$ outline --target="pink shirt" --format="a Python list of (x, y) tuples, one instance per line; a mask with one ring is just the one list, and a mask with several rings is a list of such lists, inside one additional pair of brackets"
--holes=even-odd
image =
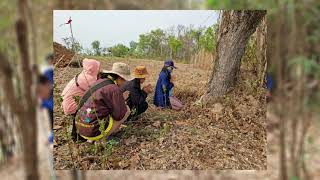
[(78, 82), (79, 86), (78, 88), (75, 81), (75, 78), (69, 81), (69, 82), (64, 89), (61, 95), (62, 95), (63, 98), (62, 107), (65, 115), (75, 114), (77, 108), (77, 104), (75, 100), (74, 101), (74, 97), (77, 97), (77, 99), (81, 99), (85, 92), (86, 91), (97, 81), (97, 76), (100, 70), (100, 62), (96, 60), (92, 59), (84, 59), (83, 62), (83, 71), (79, 74), (78, 78)]

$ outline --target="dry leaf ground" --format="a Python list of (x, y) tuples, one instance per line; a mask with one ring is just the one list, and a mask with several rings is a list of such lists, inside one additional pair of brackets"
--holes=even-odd
[[(103, 161), (103, 152), (94, 153), (94, 148), (89, 144), (81, 144), (78, 151), (76, 145), (72, 143), (70, 147), (74, 149), (74, 164), (71, 159), (66, 134), (68, 122), (63, 115), (58, 105), (59, 101), (57, 95), (69, 79), (82, 69), (71, 68), (57, 69), (55, 73), (55, 78), (58, 83), (55, 95), (55, 124), (58, 128), (55, 132), (57, 144), (54, 148), (55, 162), (55, 167), (59, 169), (69, 169), (76, 165), (83, 169), (98, 169), (104, 167), (111, 169), (128, 169), (132, 168), (143, 169), (163, 167), (169, 168), (176, 167), (190, 167), (190, 169), (197, 169), (197, 162), (202, 169), (221, 169), (221, 165), (244, 168), (252, 164), (253, 167), (257, 166), (259, 161), (264, 161), (258, 157), (264, 156), (266, 144), (257, 145), (257, 141), (251, 141), (257, 138), (259, 125), (258, 120), (247, 121), (246, 117), (237, 123), (233, 120), (239, 116), (249, 114), (248, 119), (253, 116), (261, 118), (257, 109), (264, 106), (263, 102), (256, 106), (260, 101), (258, 97), (263, 98), (262, 94), (249, 92), (252, 86), (249, 86), (251, 74), (242, 71), (241, 76), (247, 79), (239, 86), (240, 90), (232, 92), (229, 97), (230, 101), (226, 98), (222, 102), (214, 104), (211, 108), (199, 108), (191, 105), (204, 91), (204, 85), (208, 76), (208, 72), (198, 69), (193, 69), (191, 65), (178, 64), (179, 68), (177, 84), (180, 86), (176, 92), (187, 104), (187, 108), (183, 112), (165, 111), (158, 111), (151, 107), (138, 123), (129, 126), (122, 134), (120, 143), (114, 146), (108, 161)], [(133, 179), (154, 180), (172, 179), (183, 180), (213, 179), (230, 180), (242, 179), (251, 180), (261, 179), (272, 180), (279, 179), (279, 130), (278, 125), (279, 119), (274, 113), (275, 102), (271, 102), (268, 106), (267, 116), (268, 146), (267, 170), (260, 171), (252, 170), (239, 171), (225, 170), (198, 171), (193, 170), (131, 171), (87, 171), (86, 176), (88, 178), (129, 180)], [(306, 143), (306, 162), (311, 176), (315, 179), (320, 178), (319, 160), (320, 134), (319, 130), (320, 124), (315, 117), (309, 117), (313, 119)], [(4, 179), (21, 179), (24, 175), (20, 157), (16, 158), (0, 168), (0, 176)], [(50, 179), (48, 165), (48, 151), (44, 143), (40, 140), (39, 164), (41, 179)], [(144, 60), (137, 62), (133, 59), (132, 67), (140, 62), (147, 64), (153, 70), (150, 82), (154, 82), (162, 62)], [(57, 170), (58, 179), (71, 179), (70, 171), (64, 170)], [(201, 76), (191, 81), (187, 81), (185, 77), (195, 77), (195, 73)], [(105, 61), (103, 66), (111, 68), (112, 61)], [(228, 144), (235, 144), (238, 149), (228, 148)], [(46, 138), (46, 134), (39, 134), (39, 138)], [(260, 148), (264, 152), (258, 155), (250, 152), (258, 153)], [(254, 128), (252, 137), (252, 132), (245, 132)], [(230, 109), (237, 109), (230, 114)], [(76, 153), (82, 153), (78, 158)], [(257, 114), (250, 114), (256, 110)], [(207, 142), (214, 142), (210, 144), (203, 144)], [(229, 157), (224, 159), (220, 155)], [(240, 154), (245, 150), (247, 153)], [(194, 155), (199, 152), (199, 156)], [(265, 123), (259, 124), (265, 126)], [(261, 134), (265, 133), (263, 129)], [(232, 162), (233, 158), (237, 160)]]
[[(159, 110), (152, 105), (152, 94), (148, 97), (149, 107), (148, 111), (141, 116), (137, 122), (129, 123), (118, 135), (118, 139), (108, 144), (103, 143), (96, 145), (88, 143), (74, 144), (70, 139), (69, 133), (70, 119), (64, 116), (60, 107), (61, 99), (59, 94), (68, 81), (81, 71), (81, 68), (72, 68), (68, 67), (55, 69), (55, 125), (55, 137), (56, 143), (54, 149), (55, 165), (56, 169), (70, 169), (74, 167), (82, 169), (200, 169), (257, 169), (262, 170), (267, 168), (267, 161), (266, 148), (267, 144), (266, 133), (266, 114), (265, 89), (255, 86), (255, 75), (248, 71), (241, 72), (240, 79), (241, 83), (228, 95), (209, 107), (202, 107), (196, 102), (204, 92), (210, 74), (208, 70), (199, 69), (190, 64), (183, 64), (177, 63), (178, 69), (174, 72), (177, 77), (175, 84), (175, 95), (185, 104), (185, 108), (179, 112), (171, 110)], [(151, 77), (146, 81), (154, 86), (164, 62), (141, 59), (100, 59), (103, 69), (110, 69), (114, 61), (121, 61), (129, 64), (132, 69), (137, 65), (146, 65)]]

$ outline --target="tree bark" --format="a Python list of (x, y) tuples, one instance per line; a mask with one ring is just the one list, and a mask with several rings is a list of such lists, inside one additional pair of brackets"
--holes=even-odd
[(21, 75), (23, 92), (22, 105), (22, 113), (18, 114), (19, 123), (22, 135), (23, 150), (24, 154), (23, 158), (26, 177), (27, 180), (39, 180), (38, 167), (37, 144), (37, 134), (36, 111), (36, 102), (34, 84), (34, 76), (31, 71), (30, 63), (30, 59), (28, 45), (28, 40), (27, 19), (26, 21), (27, 13), (26, 11), (27, 7), (27, 0), (18, 0), (18, 10), (19, 14), (18, 19), (16, 25), (16, 30), (18, 43), (19, 47), (21, 63)]
[[(279, 122), (280, 130), (280, 139), (279, 143), (280, 147), (279, 159), (280, 167), (279, 179), (283, 180), (287, 180), (288, 178), (287, 164), (286, 149), (286, 137), (285, 139), (286, 131), (286, 126), (287, 124), (285, 119), (284, 118), (283, 105), (284, 99), (280, 99), (285, 97), (283, 95), (284, 88), (283, 85), (284, 81), (283, 74), (284, 69), (283, 56), (283, 48), (281, 40), (283, 26), (282, 26), (284, 19), (282, 13), (278, 13), (281, 15), (277, 18), (275, 36), (275, 60), (277, 69), (277, 77), (276, 81), (278, 86), (277, 87), (277, 98), (279, 99), (276, 107), (280, 123)], [(282, 12), (283, 8), (279, 8), (278, 12)], [(281, 6), (280, 1), (279, 4)]]
[(36, 111), (36, 107), (35, 98), (33, 95), (32, 87), (33, 83), (32, 79), (32, 74), (30, 68), (30, 64), (28, 51), (27, 38), (26, 36), (27, 32), (26, 27), (26, 23), (21, 20), (18, 20), (16, 28), (17, 33), (20, 52), (21, 59), (21, 63), (23, 88), (23, 112), (18, 116), (22, 137), (23, 148), (24, 156), (24, 164), (26, 176), (26, 179), (31, 180), (38, 180), (38, 171), (37, 142), (37, 134)]
[(246, 45), (250, 36), (256, 31), (256, 28), (266, 13), (266, 11), (258, 10), (246, 10), (238, 11), (234, 10), (228, 11), (227, 10), (222, 12), (222, 19), (219, 28), (217, 44), (215, 56), (215, 62), (212, 74), (209, 83), (208, 89), (203, 99), (203, 100), (208, 101), (221, 96), (225, 95), (231, 88), (235, 86), (237, 76), (240, 66), (241, 59), (244, 54)]
[(263, 86), (265, 82), (265, 75), (267, 66), (267, 62), (266, 58), (267, 54), (267, 42), (266, 44), (267, 38), (267, 30), (266, 17), (264, 17), (257, 29), (257, 50), (256, 54), (259, 65), (258, 70), (258, 77), (260, 82), (260, 86)]
[[(290, 157), (292, 174), (296, 177), (298, 178), (300, 177), (299, 168), (298, 158), (296, 154), (297, 141), (299, 125), (300, 112), (301, 106), (299, 99), (300, 101), (300, 93), (302, 89), (301, 87), (302, 81), (298, 80), (296, 88), (295, 87), (294, 92), (298, 98), (295, 98), (295, 100), (291, 101), (292, 111), (291, 128), (291, 132)], [(290, 43), (288, 49), (288, 58), (291, 59), (295, 58), (297, 55), (297, 29), (296, 12), (296, 8), (294, 5), (295, 1), (292, 1), (294, 9), (293, 7), (291, 10), (292, 16), (292, 20), (290, 24), (291, 25), (291, 29), (289, 37), (289, 41)], [(302, 68), (300, 64), (298, 64), (293, 68), (296, 68), (297, 76), (298, 74), (299, 78), (303, 78), (303, 76), (300, 72), (301, 72)]]
[(32, 1), (28, 1), (27, 5), (27, 9), (28, 19), (30, 23), (31, 31), (31, 39), (30, 37), (31, 42), (31, 46), (30, 46), (32, 50), (31, 52), (32, 52), (31, 60), (31, 64), (36, 64), (38, 63), (37, 42), (37, 33), (36, 26), (34, 22), (34, 18), (32, 9), (33, 7)]

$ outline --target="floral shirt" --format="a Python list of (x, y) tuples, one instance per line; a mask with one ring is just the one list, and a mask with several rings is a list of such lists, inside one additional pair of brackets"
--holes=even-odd
[[(90, 97), (79, 110), (76, 116), (76, 121), (81, 123), (78, 127), (80, 134), (84, 136), (91, 137), (97, 136), (101, 133), (99, 129), (100, 125), (99, 126), (99, 121), (104, 120), (105, 122), (105, 130), (107, 127), (110, 114), (115, 121), (120, 121), (125, 116), (127, 112), (127, 108), (122, 94), (119, 87), (115, 84), (109, 84), (99, 89), (95, 92)], [(100, 79), (95, 83), (99, 83), (105, 79)]]

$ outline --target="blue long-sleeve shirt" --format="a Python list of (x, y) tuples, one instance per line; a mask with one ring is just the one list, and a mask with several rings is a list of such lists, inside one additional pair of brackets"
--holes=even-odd
[(269, 74), (267, 74), (266, 79), (266, 85), (267, 89), (271, 91), (273, 88), (273, 84), (274, 84), (272, 76)]
[(54, 104), (53, 97), (53, 93), (52, 91), (50, 98), (48, 99), (43, 99), (41, 103), (41, 107), (47, 109), (48, 111), (50, 120), (51, 128), (53, 127), (53, 112)]
[(53, 85), (54, 81), (54, 72), (53, 68), (50, 68), (46, 69), (43, 73), (43, 75), (49, 80), (51, 85)]
[(165, 107), (169, 107), (170, 105), (169, 95), (169, 91), (173, 88), (174, 85), (171, 83), (169, 78), (170, 76), (169, 71), (161, 71), (159, 78), (157, 82), (155, 91), (154, 100), (154, 105), (156, 106)]
[(48, 109), (49, 112), (53, 112), (53, 95), (51, 95), (49, 99), (42, 100), (41, 107), (47, 109)]

